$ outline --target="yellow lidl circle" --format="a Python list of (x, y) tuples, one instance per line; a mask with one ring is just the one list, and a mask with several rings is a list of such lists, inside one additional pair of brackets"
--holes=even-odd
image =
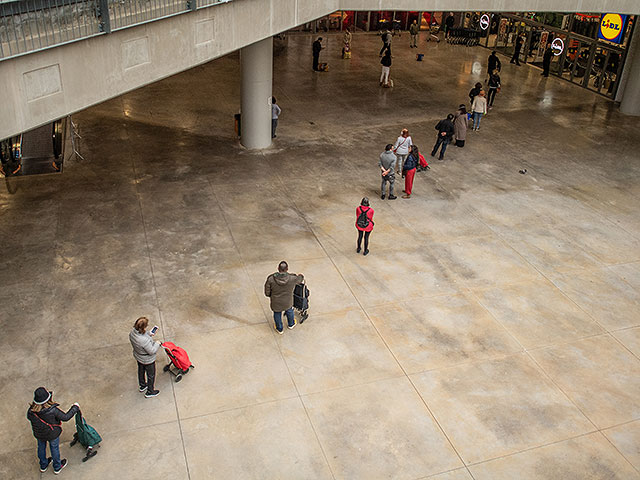
[(608, 40), (612, 40), (619, 36), (622, 30), (623, 24), (622, 26), (623, 21), (621, 15), (617, 14), (607, 14), (602, 17), (600, 28), (601, 35)]

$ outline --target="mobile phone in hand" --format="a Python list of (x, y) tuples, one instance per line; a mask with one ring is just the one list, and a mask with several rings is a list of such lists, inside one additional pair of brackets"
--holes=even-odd
[(157, 325), (153, 327), (150, 332), (150, 336), (151, 334), (152, 336), (156, 334), (159, 328)]

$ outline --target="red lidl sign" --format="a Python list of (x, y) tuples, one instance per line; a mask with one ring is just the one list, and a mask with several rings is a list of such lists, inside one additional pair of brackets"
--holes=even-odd
[(600, 25), (598, 33), (598, 38), (617, 43), (621, 43), (622, 39), (622, 35), (627, 15), (613, 14), (609, 13), (601, 16)]

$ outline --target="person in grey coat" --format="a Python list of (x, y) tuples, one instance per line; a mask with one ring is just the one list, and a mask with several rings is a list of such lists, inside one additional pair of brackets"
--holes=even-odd
[(140, 317), (136, 321), (132, 330), (129, 335), (130, 342), (133, 348), (133, 355), (138, 364), (139, 392), (145, 392), (145, 398), (155, 397), (159, 394), (159, 390), (154, 390), (154, 385), (156, 370), (155, 364), (157, 351), (160, 347), (160, 342), (152, 340), (153, 334), (147, 331), (149, 320), (145, 317)]
[(389, 199), (393, 200), (397, 198), (393, 193), (395, 177), (394, 167), (397, 161), (397, 156), (392, 152), (393, 144), (387, 144), (384, 151), (379, 158), (379, 167), (381, 171), (382, 180), (381, 185), (381, 199), (385, 199), (385, 195), (386, 183), (389, 182)]
[(282, 312), (284, 311), (288, 322), (288, 329), (292, 329), (296, 326), (293, 309), (293, 294), (295, 286), (304, 282), (304, 276), (288, 273), (288, 265), (286, 261), (281, 261), (278, 267), (278, 272), (272, 274), (267, 277), (264, 287), (265, 296), (270, 297), (270, 305), (273, 312), (276, 332), (283, 334)]
[(464, 147), (465, 143), (468, 124), (468, 116), (465, 105), (461, 104), (455, 115), (454, 120), (454, 125), (455, 145), (458, 147)]

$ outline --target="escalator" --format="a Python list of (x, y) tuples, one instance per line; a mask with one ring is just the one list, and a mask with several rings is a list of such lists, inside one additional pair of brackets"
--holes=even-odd
[(64, 120), (58, 120), (0, 142), (0, 176), (19, 176), (41, 174), (58, 173), (62, 171), (62, 167), (64, 155)]

